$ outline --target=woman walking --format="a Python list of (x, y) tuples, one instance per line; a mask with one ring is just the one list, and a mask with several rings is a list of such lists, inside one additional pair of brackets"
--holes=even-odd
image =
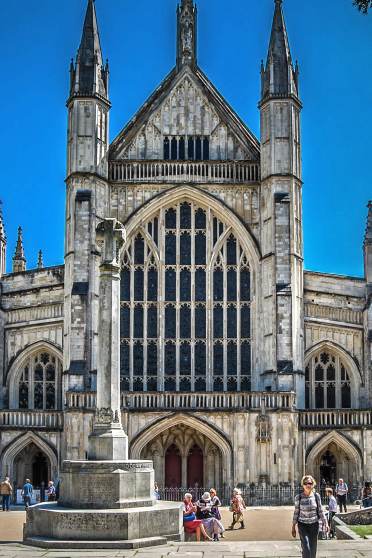
[(233, 519), (232, 523), (228, 529), (233, 530), (236, 523), (240, 523), (240, 528), (243, 529), (245, 528), (244, 522), (244, 518), (243, 513), (246, 508), (245, 503), (241, 495), (241, 491), (237, 488), (234, 488), (232, 497), (231, 501), (230, 510), (233, 514)]
[(296, 496), (295, 501), (295, 509), (293, 517), (292, 536), (296, 538), (296, 525), (297, 527), (301, 541), (303, 558), (316, 558), (319, 527), (321, 521), (323, 530), (327, 532), (329, 531), (328, 523), (323, 511), (320, 496), (315, 490), (316, 483), (313, 477), (309, 475), (305, 475), (302, 479), (301, 484), (303, 489), (301, 493)]

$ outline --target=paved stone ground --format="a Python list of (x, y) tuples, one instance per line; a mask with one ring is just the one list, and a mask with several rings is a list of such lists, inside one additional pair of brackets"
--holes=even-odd
[[(98, 550), (91, 551), (65, 550), (54, 551), (40, 550), (18, 544), (0, 544), (0, 558), (7, 558), (124, 558), (285, 558), (297, 558), (301, 556), (299, 542), (251, 542), (242, 542), (196, 543), (175, 544), (164, 547), (156, 547), (134, 551), (114, 550), (110, 551)], [(352, 541), (328, 541), (319, 543), (318, 558), (372, 558), (372, 548), (371, 541), (356, 542)]]
[[(250, 508), (246, 513), (245, 521), (248, 528), (243, 530), (227, 531), (225, 540), (215, 543), (188, 543), (178, 544), (174, 543), (164, 547), (156, 547), (134, 551), (124, 550), (62, 550), (54, 551), (27, 547), (14, 541), (22, 541), (22, 529), (26, 514), (20, 510), (7, 513), (0, 512), (0, 542), (0, 558), (104, 558), (108, 557), (123, 558), (270, 558), (278, 557), (299, 558), (301, 554), (299, 541), (290, 540), (289, 530), (291, 523), (292, 508), (287, 506), (282, 508)], [(372, 542), (368, 541), (327, 541), (319, 543), (318, 558), (372, 558)], [(223, 520), (225, 525), (229, 524), (231, 516), (227, 510), (223, 510)]]

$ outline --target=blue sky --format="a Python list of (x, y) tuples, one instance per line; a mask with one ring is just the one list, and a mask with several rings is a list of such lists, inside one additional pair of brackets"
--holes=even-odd
[[(284, 7), (293, 57), (299, 59), (301, 96), (304, 104), (302, 119), (305, 269), (352, 275), (363, 275), (362, 243), (366, 220), (366, 203), (372, 196), (371, 132), (372, 114), (372, 73), (370, 64), (372, 48), (372, 16), (361, 16), (352, 5), (352, 0), (284, 0)], [(2, 174), (0, 190), (8, 240), (8, 272), (14, 250), (17, 226), (22, 224), (28, 268), (35, 267), (39, 248), (43, 248), (45, 265), (61, 264), (63, 260), (65, 193), (66, 113), (65, 105), (69, 81), (69, 62), (79, 45), (86, 0), (21, 0), (21, 2), (0, 2), (0, 29), (2, 60), (1, 114), (2, 132), (1, 150)], [(110, 59), (111, 79), (111, 140), (116, 135), (173, 66), (175, 61), (176, 0), (96, 0), (104, 55)], [(259, 136), (259, 69), (261, 59), (266, 57), (274, 2), (267, 0), (199, 0), (198, 57), (199, 65), (256, 135)]]

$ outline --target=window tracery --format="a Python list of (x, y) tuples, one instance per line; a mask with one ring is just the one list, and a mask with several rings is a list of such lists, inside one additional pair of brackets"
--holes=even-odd
[(319, 409), (326, 408), (351, 408), (351, 387), (350, 376), (346, 366), (338, 355), (325, 350), (321, 350), (311, 358), (305, 369), (305, 384), (306, 408), (315, 408)]
[(212, 212), (187, 201), (164, 209), (135, 233), (128, 243), (123, 262), (121, 281), (121, 389), (134, 391), (152, 390), (179, 391), (226, 391), (249, 390), (251, 386), (250, 315), (250, 271), (248, 259), (239, 241), (229, 227), (215, 216)]
[(55, 356), (47, 352), (43, 351), (29, 357), (23, 366), (18, 379), (18, 409), (29, 409), (50, 410), (58, 408), (58, 402), (59, 392), (58, 388), (59, 376), (59, 363)]

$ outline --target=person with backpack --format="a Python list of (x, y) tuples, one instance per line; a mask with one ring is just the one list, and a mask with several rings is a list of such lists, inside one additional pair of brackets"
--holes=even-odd
[(13, 490), (10, 480), (8, 476), (6, 476), (4, 481), (0, 483), (0, 493), (2, 497), (2, 508), (4, 512), (7, 511), (9, 512), (9, 506), (11, 497)]
[(292, 526), (292, 536), (296, 538), (296, 527), (301, 540), (302, 552), (302, 558), (316, 558), (319, 527), (320, 521), (322, 524), (322, 528), (325, 532), (329, 532), (329, 528), (327, 520), (323, 511), (320, 496), (315, 490), (316, 482), (311, 475), (305, 475), (302, 479), (301, 483), (302, 487), (302, 491), (295, 497), (295, 507)]
[(336, 494), (340, 511), (341, 514), (343, 510), (344, 507), (344, 512), (347, 513), (347, 505), (348, 485), (344, 481), (341, 477), (336, 486)]

